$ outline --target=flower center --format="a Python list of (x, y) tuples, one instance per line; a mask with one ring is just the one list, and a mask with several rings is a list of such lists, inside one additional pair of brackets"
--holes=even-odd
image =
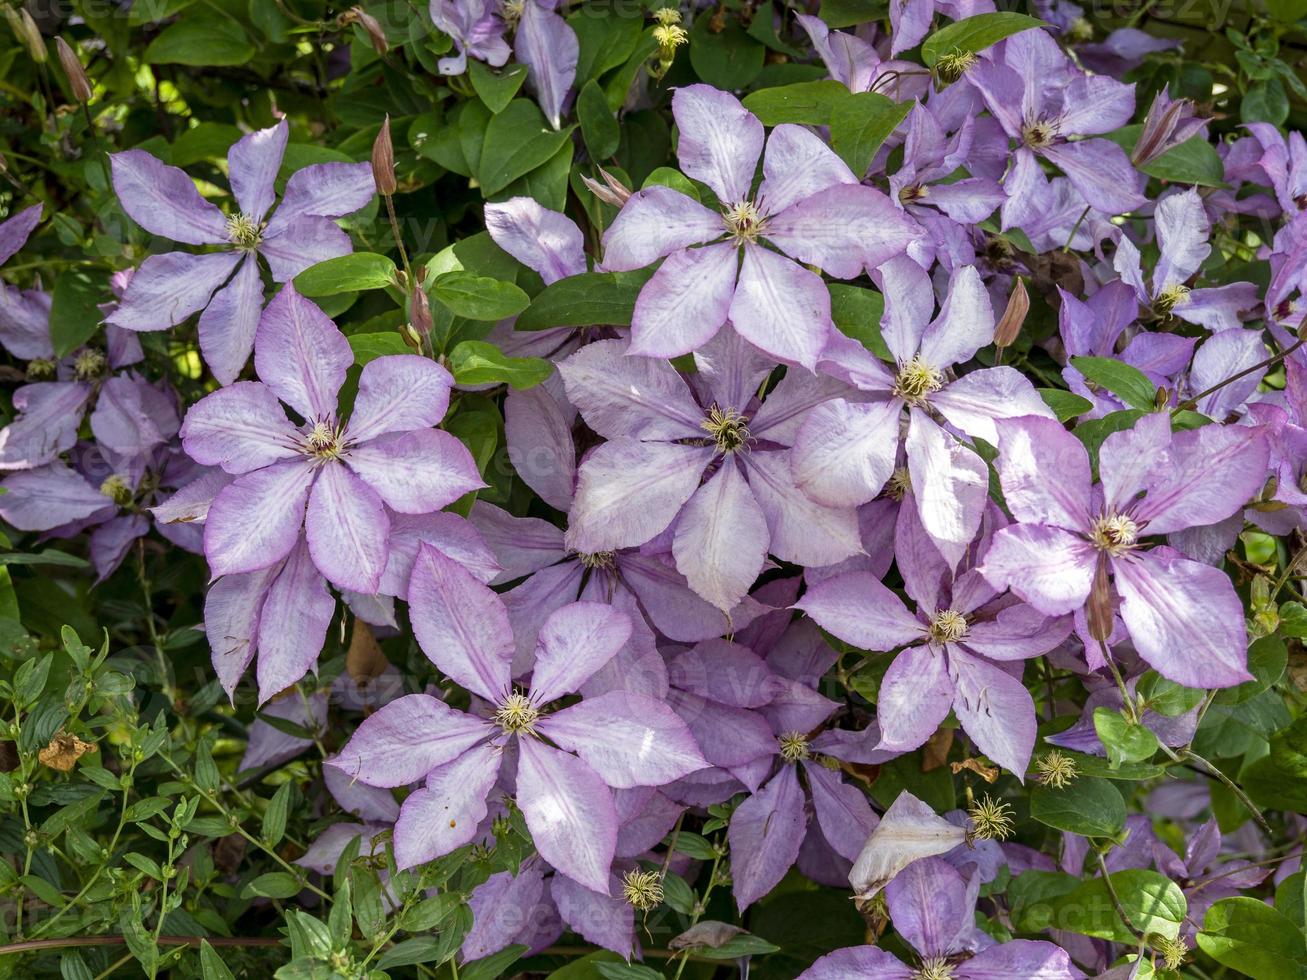
[(734, 205), (725, 212), (724, 221), (729, 235), (742, 244), (755, 242), (762, 229), (764, 221), (756, 206), (750, 201), (743, 201)]
[(912, 406), (920, 406), (926, 402), (930, 394), (943, 388), (943, 374), (925, 362), (920, 355), (916, 355), (908, 362), (901, 367), (893, 388), (893, 394)]
[(79, 352), (74, 361), (73, 367), (75, 376), (82, 381), (89, 381), (101, 375), (107, 366), (107, 361), (103, 353), (90, 347)]
[(1037, 120), (1026, 123), (1023, 129), (1023, 141), (1025, 145), (1033, 149), (1038, 149), (1051, 145), (1056, 134), (1054, 128), (1049, 122), (1042, 120)]
[(886, 494), (892, 499), (900, 502), (911, 493), (911, 478), (907, 467), (900, 467), (895, 469), (886, 485)]
[(646, 912), (654, 908), (662, 902), (663, 898), (662, 880), (660, 875), (653, 871), (632, 870), (625, 873), (622, 880), (622, 893), (624, 900), (636, 910)]
[(900, 201), (905, 204), (911, 203), (926, 198), (929, 192), (927, 187), (919, 184), (914, 184), (901, 189), (899, 193)]
[(1118, 557), (1135, 547), (1140, 527), (1131, 518), (1117, 514), (1102, 516), (1094, 522), (1090, 534), (1090, 540), (1099, 550), (1107, 552), (1111, 557)]
[(977, 56), (972, 52), (955, 49), (944, 54), (936, 61), (935, 70), (937, 75), (944, 83), (951, 83), (956, 81), (971, 67), (978, 61)]
[(593, 553), (578, 553), (577, 558), (586, 569), (612, 569), (615, 564), (615, 553), (611, 551)]
[(951, 608), (938, 613), (931, 618), (928, 628), (928, 632), (932, 640), (938, 643), (945, 643), (958, 642), (967, 635), (968, 628), (965, 616)]
[(523, 14), (525, 7), (525, 0), (502, 0), (500, 7), (501, 18), (510, 26), (516, 25), (520, 20)]
[(922, 961), (919, 970), (913, 974), (913, 980), (952, 980), (955, 976), (952, 966), (945, 957), (932, 957)]
[(1071, 24), (1068, 29), (1068, 33), (1072, 40), (1079, 41), (1089, 41), (1093, 39), (1094, 33), (1092, 23), (1087, 19), (1083, 17), (1078, 17)]
[(795, 731), (789, 731), (779, 736), (778, 741), (780, 749), (780, 754), (783, 760), (790, 763), (795, 763), (809, 758), (811, 753), (807, 736), (803, 733)]
[(1188, 287), (1179, 284), (1175, 284), (1164, 288), (1159, 294), (1154, 303), (1154, 312), (1159, 316), (1164, 317), (1169, 315), (1177, 307), (1187, 302), (1190, 291)]
[(229, 241), (241, 251), (250, 251), (256, 248), (262, 241), (262, 227), (251, 217), (243, 212), (227, 216), (227, 232)]
[(28, 380), (33, 381), (43, 380), (55, 377), (57, 365), (55, 361), (50, 359), (35, 359), (28, 362), (26, 373)]
[(345, 446), (341, 429), (324, 420), (318, 419), (307, 434), (304, 445), (306, 453), (323, 461), (338, 460), (344, 454)]
[(536, 735), (534, 726), (539, 717), (539, 711), (531, 702), (528, 696), (520, 692), (513, 692), (505, 697), (500, 703), (494, 717), (495, 722), (508, 734)]
[(748, 419), (740, 413), (730, 409), (722, 410), (715, 403), (708, 411), (700, 426), (711, 435), (719, 451), (723, 453), (733, 452), (747, 445), (750, 439), (749, 429), (747, 425)]
[(125, 506), (131, 502), (134, 494), (132, 488), (122, 476), (114, 474), (106, 478), (100, 486), (99, 492), (110, 499), (118, 506)]

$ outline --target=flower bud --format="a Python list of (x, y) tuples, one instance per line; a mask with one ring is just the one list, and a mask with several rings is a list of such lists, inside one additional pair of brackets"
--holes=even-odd
[(383, 55), (389, 51), (389, 44), (381, 25), (377, 19), (359, 6), (353, 6), (339, 17), (338, 22), (341, 26), (356, 24), (364, 30), (377, 54)]
[(391, 138), (389, 117), (388, 113), (372, 147), (371, 164), (374, 179), (378, 192), (386, 197), (392, 195), (397, 191), (393, 146)]
[(1088, 628), (1092, 638), (1104, 644), (1110, 638), (1114, 623), (1114, 611), (1110, 584), (1108, 578), (1108, 568), (1106, 560), (1101, 557), (1097, 564), (1086, 611)]
[(37, 63), (46, 63), (48, 55), (44, 40), (34, 20), (25, 8), (14, 9), (6, 5), (2, 8), (4, 15), (17, 39), (28, 48), (29, 54)]
[(1010, 346), (1016, 339), (1028, 313), (1030, 304), (1028, 294), (1021, 278), (1017, 277), (1008, 299), (1007, 305), (995, 329), (994, 344), (1001, 348)]
[(631, 190), (627, 188), (610, 173), (601, 166), (596, 165), (605, 182), (604, 186), (587, 176), (582, 176), (582, 180), (595, 196), (605, 203), (621, 208), (632, 194)]
[(61, 37), (56, 37), (55, 42), (59, 61), (66, 76), (75, 99), (84, 104), (89, 103), (92, 97), (92, 90), (89, 80), (81, 63), (72, 47)]
[(410, 294), (410, 310), (409, 325), (422, 337), (429, 336), (434, 325), (430, 309), (429, 299), (425, 291), (419, 286), (414, 286)]

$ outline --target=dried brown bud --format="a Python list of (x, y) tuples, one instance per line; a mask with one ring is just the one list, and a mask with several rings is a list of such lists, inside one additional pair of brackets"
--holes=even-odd
[(1029, 297), (1021, 277), (1016, 277), (1004, 313), (996, 325), (994, 340), (995, 345), (1001, 348), (1010, 346), (1018, 336), (1030, 307)]
[(373, 145), (371, 157), (371, 167), (378, 192), (386, 196), (392, 195), (397, 191), (393, 146), (391, 138), (389, 117), (388, 113)]
[(425, 291), (419, 286), (415, 286), (410, 292), (410, 313), (409, 324), (423, 337), (429, 336), (434, 324), (430, 310), (429, 298)]
[(368, 625), (355, 617), (351, 630), (350, 641), (346, 655), (346, 669), (352, 679), (357, 683), (365, 683), (381, 676), (389, 665), (388, 661)]
[(389, 49), (389, 44), (380, 22), (372, 15), (368, 13), (360, 6), (353, 6), (338, 17), (338, 24), (343, 27), (356, 24), (362, 28), (367, 35), (375, 51), (380, 55), (386, 54)]
[(587, 176), (582, 176), (582, 180), (595, 196), (605, 203), (621, 208), (630, 197), (632, 192), (601, 166), (596, 165), (605, 183), (601, 184)]
[(1108, 577), (1108, 563), (1101, 554), (1096, 569), (1086, 610), (1088, 628), (1092, 638), (1104, 644), (1111, 637), (1114, 621), (1114, 613), (1110, 583)]
[(97, 746), (93, 743), (88, 743), (69, 733), (60, 730), (45, 747), (38, 752), (38, 759), (41, 764), (61, 772), (70, 772), (79, 758), (84, 754), (97, 751)]
[(92, 97), (92, 89), (88, 78), (75, 51), (62, 37), (56, 37), (55, 42), (59, 61), (66, 76), (75, 99), (84, 104), (89, 103)]

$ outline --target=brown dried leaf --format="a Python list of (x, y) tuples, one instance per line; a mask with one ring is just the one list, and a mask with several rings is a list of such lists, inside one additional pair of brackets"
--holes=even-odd
[(352, 625), (350, 641), (346, 657), (346, 669), (352, 679), (357, 683), (363, 683), (380, 677), (389, 665), (388, 661), (367, 624), (355, 617)]
[(40, 763), (60, 772), (71, 771), (79, 758), (86, 753), (97, 751), (97, 746), (93, 743), (84, 742), (75, 735), (61, 731), (55, 735), (47, 746), (39, 751), (38, 756)]

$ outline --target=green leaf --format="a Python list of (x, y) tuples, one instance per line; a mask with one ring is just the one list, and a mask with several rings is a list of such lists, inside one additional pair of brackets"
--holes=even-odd
[(526, 945), (512, 945), (494, 954), (475, 961), (460, 968), (459, 973), (460, 980), (493, 980), (505, 974), (508, 967), (517, 962), (528, 949)]
[(74, 568), (86, 568), (89, 563), (75, 555), (68, 554), (50, 549), (45, 549), (38, 553), (29, 553), (11, 552), (0, 554), (0, 567), (15, 565), (49, 565)]
[(235, 980), (234, 976), (217, 952), (206, 940), (201, 940), (200, 959), (202, 980)]
[(493, 69), (480, 60), (468, 59), (468, 74), (476, 93), (493, 115), (501, 112), (511, 101), (521, 87), (527, 76), (527, 66), (523, 64), (510, 64), (499, 70)]
[(649, 967), (637, 964), (598, 962), (594, 964), (597, 971), (606, 980), (663, 980), (665, 975)]
[[(1141, 933), (1160, 935), (1172, 939), (1177, 937), (1187, 911), (1187, 902), (1179, 886), (1162, 874), (1150, 870), (1133, 869), (1111, 873), (1110, 880), (1127, 920)], [(1107, 884), (1101, 876), (1083, 884), (1054, 902), (1053, 926), (1089, 936), (1129, 943), (1135, 941), (1135, 937), (1115, 909)]]
[(832, 148), (858, 177), (865, 174), (876, 152), (884, 141), (906, 117), (911, 108), (910, 103), (897, 103), (878, 93), (865, 92), (850, 95), (833, 107), (829, 122)]
[(1237, 704), (1257, 696), (1272, 687), (1284, 674), (1288, 661), (1288, 651), (1281, 637), (1272, 635), (1255, 640), (1248, 648), (1248, 668), (1255, 678), (1231, 688), (1222, 689), (1216, 693), (1214, 701), (1223, 704)]
[(585, 144), (592, 159), (597, 161), (606, 159), (616, 152), (620, 143), (621, 133), (616, 117), (609, 108), (605, 95), (595, 80), (591, 79), (581, 90), (576, 101), (576, 111)]
[(239, 23), (227, 16), (201, 16), (186, 16), (166, 28), (145, 49), (144, 60), (152, 64), (177, 64), (193, 66), (232, 66), (243, 65), (253, 57), (256, 50)]
[(444, 273), (436, 279), (431, 292), (433, 297), (456, 315), (475, 320), (496, 321), (518, 314), (530, 305), (531, 299), (523, 290), (512, 283), (463, 271)]
[(1093, 409), (1093, 403), (1086, 399), (1069, 391), (1053, 388), (1038, 388), (1037, 392), (1062, 423), (1077, 417)]
[(841, 284), (827, 284), (831, 296), (832, 318), (837, 328), (845, 335), (856, 340), (881, 359), (891, 362), (893, 358), (882, 336), (880, 322), (884, 307), (884, 297), (879, 292), (869, 289)]
[(1156, 395), (1156, 386), (1138, 369), (1114, 358), (1081, 356), (1071, 358), (1071, 363), (1089, 382), (1114, 393), (1129, 407), (1145, 411), (1152, 411)]
[(1279, 631), (1283, 636), (1302, 639), (1307, 637), (1307, 608), (1295, 601), (1290, 601), (1282, 604), (1279, 609)]
[(1242, 122), (1268, 122), (1278, 126), (1283, 125), (1289, 116), (1289, 100), (1282, 81), (1275, 76), (1252, 85), (1245, 94), (1241, 102), (1240, 111)]
[[(1174, 183), (1213, 187), (1224, 187), (1224, 164), (1213, 146), (1200, 135), (1191, 138), (1181, 145), (1174, 147), (1141, 168), (1142, 172), (1154, 177)], [(1133, 124), (1105, 135), (1128, 153), (1132, 153), (1143, 130), (1142, 124)]]
[(262, 818), (261, 835), (265, 843), (271, 846), (277, 845), (284, 835), (289, 811), (292, 784), (288, 782), (280, 786), (269, 802)]
[(707, 946), (695, 947), (695, 955), (713, 959), (735, 959), (742, 956), (761, 955), (777, 951), (779, 947), (748, 933), (734, 936), (718, 947)]
[(412, 907), (401, 917), (400, 927), (407, 932), (414, 933), (431, 931), (460, 906), (461, 900), (457, 894), (444, 893), (425, 899)]
[(1157, 752), (1159, 745), (1156, 735), (1142, 724), (1130, 722), (1119, 710), (1106, 707), (1097, 707), (1093, 714), (1094, 725), (1100, 741), (1104, 745), (1113, 768), (1123, 763), (1147, 761)]
[(575, 84), (582, 87), (592, 78), (596, 79), (627, 61), (634, 52), (644, 32), (643, 17), (626, 16), (626, 12), (613, 7), (586, 5), (573, 13), (566, 19), (577, 35), (579, 46)]
[(1223, 965), (1255, 980), (1301, 980), (1307, 967), (1307, 951), (1304, 947), (1303, 933), (1290, 918), (1258, 899), (1240, 896), (1219, 900), (1207, 910), (1202, 930), (1197, 935), (1197, 944), (1202, 951)]
[(836, 29), (855, 26), (885, 16), (885, 4), (879, 0), (823, 0), (820, 7), (820, 17), (829, 27)]
[(449, 366), (458, 384), (467, 385), (507, 383), (518, 389), (529, 388), (542, 382), (553, 372), (553, 364), (546, 359), (527, 357), (514, 357), (506, 355), (492, 344), (480, 341), (464, 341), (456, 345), (449, 357)]
[(296, 896), (303, 887), (296, 877), (286, 872), (272, 872), (259, 875), (245, 885), (241, 892), (241, 898), (247, 898), (258, 896), (280, 899), (288, 899)]
[(978, 53), (1011, 35), (1034, 28), (1045, 26), (1045, 22), (1037, 18), (1013, 12), (998, 12), (981, 14), (950, 23), (927, 38), (922, 46), (922, 58), (927, 66), (933, 68), (943, 55), (955, 53)]
[(379, 332), (347, 335), (347, 339), (354, 352), (356, 365), (364, 365), (378, 357), (399, 354), (411, 354), (412, 351), (396, 331)]
[(92, 274), (78, 270), (66, 270), (56, 277), (52, 294), (49, 324), (55, 356), (60, 359), (86, 343), (95, 333), (103, 318), (98, 306), (107, 295), (107, 278), (99, 274)]
[(1080, 777), (1064, 789), (1041, 786), (1034, 788), (1031, 798), (1031, 816), (1045, 825), (1089, 837), (1112, 837), (1123, 829), (1126, 813), (1125, 802), (1120, 792), (1107, 780), (1096, 777)]
[(517, 330), (534, 331), (563, 326), (584, 326), (601, 325), (624, 326), (630, 324), (634, 305), (641, 289), (652, 273), (652, 269), (630, 272), (584, 273), (559, 280), (547, 287), (532, 300), (530, 307), (519, 316), (515, 325)]
[(535, 103), (522, 99), (514, 99), (504, 110), (492, 117), (486, 125), (478, 159), (474, 163), (485, 197), (494, 195), (515, 180), (547, 162), (571, 136), (571, 126), (558, 131), (551, 129)]
[(330, 296), (343, 293), (383, 288), (397, 284), (397, 270), (393, 262), (386, 256), (367, 252), (355, 252), (322, 261), (311, 266), (296, 276), (294, 280), (295, 288), (304, 295), (310, 297)]
[(1307, 0), (1265, 0), (1266, 11), (1274, 19), (1286, 23), (1293, 23), (1307, 16)]
[(428, 962), (440, 958), (444, 952), (444, 947), (437, 939), (427, 938), (411, 938), (397, 944), (386, 951), (377, 962), (377, 967), (383, 971), (396, 967)]
[(714, 33), (714, 18), (710, 16), (697, 16), (690, 30), (689, 55), (690, 64), (701, 80), (717, 88), (729, 91), (746, 88), (757, 78), (763, 67), (766, 51), (764, 46), (750, 37), (736, 16), (729, 16), (721, 30)]
[(827, 125), (836, 106), (851, 97), (848, 88), (832, 78), (762, 89), (752, 92), (741, 101), (766, 127), (786, 123), (812, 125)]

